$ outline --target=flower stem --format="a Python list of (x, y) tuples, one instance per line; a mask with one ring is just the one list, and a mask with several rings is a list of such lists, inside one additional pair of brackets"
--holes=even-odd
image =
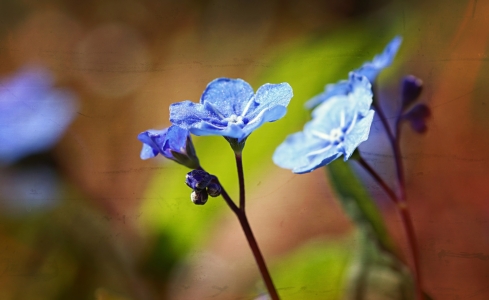
[(235, 156), (238, 175), (239, 185), (239, 207), (243, 212), (245, 209), (245, 190), (244, 175), (242, 161), (242, 153), (240, 152), (235, 152)]
[(262, 254), (250, 226), (245, 210), (245, 194), (244, 175), (242, 163), (242, 152), (235, 152), (236, 162), (239, 181), (239, 206), (236, 205), (224, 188), (219, 182), (221, 189), (221, 195), (237, 217), (250, 247), (268, 292), (272, 300), (278, 300), (280, 299), (276, 290)]
[[(399, 197), (393, 197), (394, 193), (373, 169), (367, 170), (389, 195), (389, 196), (395, 203), (401, 217), (401, 220), (405, 231), (413, 262), (415, 280), (416, 298), (419, 300), (424, 300), (421, 283), (422, 283), (419, 262), (418, 247), (414, 228), (406, 200), (404, 172), (400, 148), (400, 122), (401, 110), (397, 113), (395, 128), (395, 136), (390, 127), (386, 117), (378, 102), (374, 98), (373, 105), (384, 127), (393, 151), (397, 179), (399, 186)], [(366, 164), (366, 163), (362, 158), (361, 160)], [(365, 165), (361, 163), (364, 169)], [(377, 93), (373, 92), (375, 96)]]
[(270, 296), (273, 300), (278, 300), (279, 297), (272, 280), (263, 257), (257, 243), (250, 226), (246, 215), (245, 208), (245, 192), (244, 175), (242, 161), (242, 152), (235, 152), (236, 163), (237, 167), (239, 184), (239, 213), (237, 216), (239, 220), (246, 237), (255, 259), (258, 265), (260, 272), (265, 283), (267, 289)]
[(252, 231), (247, 218), (245, 211), (241, 209), (241, 213), (238, 216), (241, 225), (253, 254), (269, 294), (272, 300), (279, 300), (279, 297), (268, 270), (264, 259), (261, 253)]

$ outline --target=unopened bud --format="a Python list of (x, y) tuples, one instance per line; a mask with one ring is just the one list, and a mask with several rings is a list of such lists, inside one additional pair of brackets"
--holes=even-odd
[(191, 194), (191, 200), (194, 204), (199, 205), (203, 205), (207, 202), (208, 198), (208, 195), (206, 191), (205, 190), (201, 191), (198, 191), (194, 190)]
[(215, 182), (211, 182), (207, 187), (207, 191), (210, 197), (216, 197), (220, 195), (222, 190), (220, 184), (219, 184)]
[(413, 130), (419, 133), (423, 133), (426, 132), (427, 128), (426, 121), (428, 117), (430, 117), (431, 113), (429, 108), (424, 104), (417, 104), (410, 110), (404, 115), (404, 118), (408, 120), (410, 123)]
[(211, 181), (213, 178), (213, 176), (206, 172), (202, 170), (194, 170), (186, 174), (186, 184), (191, 188), (194, 190), (199, 190), (197, 191), (205, 190), (205, 189)]
[(405, 109), (415, 101), (419, 96), (422, 90), (423, 84), (422, 80), (412, 75), (407, 75), (409, 76), (404, 77), (403, 81), (402, 92), (402, 105), (403, 109)]

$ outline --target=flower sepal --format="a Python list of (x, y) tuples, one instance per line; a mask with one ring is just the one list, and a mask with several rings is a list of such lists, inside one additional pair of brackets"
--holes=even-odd
[(171, 150), (170, 151), (171, 153), (174, 161), (191, 169), (197, 169), (200, 165), (198, 158), (195, 156), (188, 155), (188, 153), (178, 152)]
[(243, 148), (244, 148), (247, 137), (240, 141), (236, 138), (224, 137), (229, 143), (235, 154), (239, 154), (242, 153)]

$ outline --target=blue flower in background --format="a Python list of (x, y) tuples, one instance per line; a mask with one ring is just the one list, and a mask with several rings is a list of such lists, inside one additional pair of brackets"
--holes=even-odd
[(354, 72), (362, 75), (367, 77), (370, 82), (373, 83), (380, 72), (386, 67), (390, 66), (402, 42), (402, 37), (397, 36), (387, 45), (382, 53), (375, 56), (371, 62), (367, 62), (363, 64), (363, 66), (358, 69), (353, 71)]
[(374, 114), (373, 110), (369, 109), (372, 99), (371, 87), (366, 78), (355, 74), (350, 75), (349, 89), (343, 89), (343, 94), (336, 94), (330, 97), (312, 112), (313, 119), (306, 124), (303, 131), (290, 135), (276, 150), (273, 156), (273, 161), (281, 167), (290, 169), (295, 173), (306, 173), (329, 163), (343, 155), (345, 162), (359, 145), (368, 138)]
[(360, 75), (350, 71), (349, 80), (342, 80), (335, 84), (328, 84), (326, 87), (326, 91), (316, 96), (311, 99), (305, 104), (307, 108), (311, 109), (319, 104), (324, 102), (329, 99), (334, 98), (334, 96), (348, 95), (352, 98), (356, 99), (357, 104), (359, 107), (359, 111), (367, 113), (370, 108), (372, 100), (372, 93), (367, 93), (364, 91), (371, 88), (371, 84), (365, 76)]
[(171, 126), (162, 130), (148, 130), (139, 134), (138, 138), (143, 144), (140, 156), (142, 160), (154, 157), (159, 154), (160, 154), (167, 158), (193, 169), (198, 168), (199, 162), (188, 130), (175, 126)]
[(187, 129), (193, 134), (202, 136), (211, 135), (218, 135), (233, 139), (237, 139), (238, 143), (243, 142), (248, 136), (253, 131), (266, 122), (273, 122), (285, 116), (287, 106), (292, 96), (292, 90), (289, 84), (285, 83), (277, 84), (266, 84), (260, 87), (255, 94), (252, 88), (248, 83), (241, 79), (218, 78), (209, 83), (203, 94), (199, 103), (194, 103), (189, 100), (170, 105), (170, 121), (175, 125)]
[(25, 156), (39, 152), (45, 151), (52, 147), (58, 140), (71, 122), (76, 112), (76, 104), (74, 95), (66, 90), (53, 88), (53, 77), (47, 70), (39, 67), (30, 67), (22, 70), (10, 78), (0, 80), (0, 163), (12, 163)]
[[(378, 55), (376, 55), (372, 61), (364, 63), (362, 67), (351, 72), (350, 73), (350, 78), (352, 73), (356, 73), (357, 75), (364, 76), (368, 79), (370, 83), (373, 83), (380, 72), (386, 67), (390, 66), (402, 42), (402, 37), (395, 37), (386, 47), (382, 53)], [(305, 103), (305, 107), (308, 109), (312, 109), (321, 103), (335, 95), (339, 95), (347, 93), (351, 90), (351, 81), (347, 80), (343, 80), (335, 84), (327, 84), (324, 92), (314, 97)]]

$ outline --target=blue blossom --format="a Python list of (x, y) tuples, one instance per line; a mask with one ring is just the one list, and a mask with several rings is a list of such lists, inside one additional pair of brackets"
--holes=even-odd
[(156, 156), (160, 154), (167, 158), (175, 161), (190, 168), (194, 169), (199, 167), (199, 162), (197, 157), (191, 140), (189, 131), (185, 129), (175, 126), (169, 126), (171, 127), (160, 130), (155, 130), (151, 129), (143, 132), (138, 135), (138, 139), (143, 143), (143, 146), (140, 155), (141, 159), (148, 159)]
[(345, 161), (350, 157), (359, 144), (366, 140), (369, 134), (374, 112), (369, 108), (372, 101), (371, 85), (364, 76), (350, 74), (350, 88), (344, 90), (344, 94), (337, 94), (329, 98), (312, 112), (313, 119), (305, 125), (303, 131), (290, 135), (276, 150), (273, 156), (274, 162), (281, 167), (290, 169), (295, 173), (306, 173), (329, 163), (343, 155)]
[(57, 88), (53, 88), (54, 80), (50, 72), (39, 67), (26, 67), (10, 78), (3, 79), (0, 83), (0, 163), (12, 163), (25, 156), (39, 152), (46, 151), (56, 143), (71, 122), (76, 112), (76, 104), (74, 95), (69, 91)]
[(348, 80), (342, 80), (335, 84), (328, 84), (326, 87), (326, 91), (316, 96), (307, 102), (306, 105), (308, 108), (312, 108), (325, 101), (336, 96), (348, 95), (352, 98), (356, 99), (358, 107), (361, 112), (367, 113), (370, 108), (372, 101), (372, 92), (366, 93), (364, 90), (371, 89), (371, 85), (366, 77), (350, 71)]
[(362, 75), (367, 77), (370, 82), (373, 83), (380, 72), (386, 67), (390, 66), (402, 42), (402, 38), (399, 36), (397, 36), (387, 45), (382, 53), (375, 56), (371, 62), (367, 62), (363, 64), (363, 66), (358, 69), (353, 71), (354, 72)]
[[(380, 72), (386, 67), (390, 66), (402, 42), (402, 37), (396, 37), (389, 43), (381, 54), (375, 56), (371, 62), (364, 63), (363, 66), (349, 73), (354, 73), (365, 76), (370, 81), (368, 82), (373, 83)], [(324, 92), (312, 98), (304, 104), (307, 109), (311, 109), (333, 96), (344, 94), (351, 90), (350, 84), (350, 80), (343, 80), (335, 84), (327, 84)]]
[(192, 133), (199, 136), (214, 135), (220, 135), (230, 139), (236, 139), (238, 143), (242, 142), (256, 129), (264, 123), (276, 121), (285, 115), (287, 106), (292, 96), (292, 90), (289, 84), (285, 83), (277, 84), (265, 84), (259, 88), (255, 94), (252, 88), (248, 83), (241, 79), (218, 78), (209, 83), (202, 96), (199, 103), (194, 103), (189, 100), (170, 105), (170, 120), (173, 124), (188, 130)]

